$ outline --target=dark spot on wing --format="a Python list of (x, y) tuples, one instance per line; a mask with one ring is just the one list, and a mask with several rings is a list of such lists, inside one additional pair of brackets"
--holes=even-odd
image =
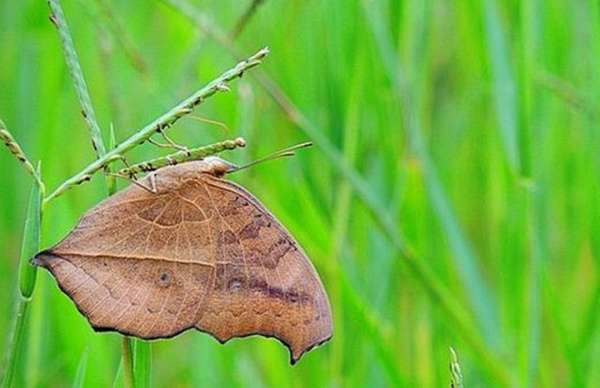
[(261, 214), (257, 214), (250, 223), (249, 223), (240, 231), (239, 236), (240, 240), (250, 239), (254, 239), (259, 236), (259, 232), (262, 227), (270, 227), (270, 222), (266, 218), (266, 217)]
[(219, 234), (218, 239), (219, 244), (230, 244), (238, 242), (237, 238), (233, 232), (229, 230), (225, 230), (225, 231)]
[(158, 277), (157, 284), (159, 286), (163, 288), (166, 288), (170, 286), (172, 278), (170, 271), (161, 271)]

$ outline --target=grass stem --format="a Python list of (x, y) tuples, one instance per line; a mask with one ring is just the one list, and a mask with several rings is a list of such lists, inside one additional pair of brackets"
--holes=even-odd
[(134, 379), (133, 367), (132, 342), (130, 337), (123, 335), (121, 339), (122, 360), (123, 366), (123, 372), (124, 388), (134, 388), (136, 387)]
[(50, 21), (56, 26), (69, 71), (74, 84), (81, 107), (81, 112), (87, 124), (93, 148), (98, 158), (102, 157), (106, 152), (106, 148), (102, 139), (100, 130), (85, 81), (70, 32), (61, 6), (59, 0), (48, 0), (51, 11)]
[(2, 387), (7, 388), (13, 386), (14, 375), (19, 358), (19, 351), (24, 347), (23, 343), (24, 339), (23, 335), (27, 316), (27, 312), (29, 307), (36, 280), (37, 268), (29, 264), (29, 260), (39, 251), (40, 241), (41, 207), (41, 199), (43, 196), (42, 186), (34, 183), (31, 193), (23, 237), (20, 261), (19, 284), (19, 293), (17, 305), (17, 309), (10, 334), (5, 347), (5, 368)]

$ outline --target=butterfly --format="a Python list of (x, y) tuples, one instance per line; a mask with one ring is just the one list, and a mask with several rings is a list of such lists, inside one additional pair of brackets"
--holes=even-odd
[(71, 232), (55, 246), (36, 255), (31, 263), (46, 268), (56, 279), (58, 284), (97, 331), (111, 331), (146, 339), (169, 338), (192, 328), (208, 333), (223, 343), (234, 337), (257, 335), (276, 338), (290, 349), (291, 364), (297, 362), (304, 353), (332, 337), (332, 315), (326, 292), (314, 267), (298, 243), (274, 216), (247, 190), (223, 177), (233, 165), (215, 156), (203, 159), (165, 167), (150, 173), (137, 185), (132, 185), (103, 201), (85, 214)]

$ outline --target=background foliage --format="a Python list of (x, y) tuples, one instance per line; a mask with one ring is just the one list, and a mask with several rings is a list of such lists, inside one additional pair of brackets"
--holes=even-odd
[[(600, 3), (593, 1), (333, 1), (262, 1), (237, 39), (230, 36), (250, 1), (95, 1), (64, 1), (63, 5), (105, 140), (111, 123), (121, 141), (240, 60), (267, 44), (273, 52), (262, 65), (231, 85), (231, 93), (217, 95), (201, 105), (194, 114), (225, 123), (230, 131), (186, 118), (169, 132), (179, 143), (194, 146), (243, 135), (250, 146), (225, 156), (238, 163), (300, 141), (313, 140), (317, 145), (288, 160), (261, 165), (232, 177), (260, 197), (300, 241), (315, 264), (330, 295), (335, 319), (335, 335), (329, 343), (308, 353), (297, 366), (289, 367), (287, 350), (275, 341), (254, 337), (220, 345), (209, 336), (191, 331), (168, 341), (153, 342), (153, 386), (449, 386), (449, 346), (456, 349), (467, 386), (600, 386), (598, 315), (600, 311), (600, 215), (598, 105), (600, 82)], [(42, 176), (50, 190), (95, 159), (47, 5), (39, 1), (0, 2), (0, 116), (33, 161), (42, 160)], [(110, 386), (116, 378), (121, 353), (117, 334), (95, 334), (46, 272), (39, 274), (16, 377), (18, 386), (71, 386), (80, 365), (84, 365), (83, 384), (89, 386)], [(19, 252), (31, 181), (7, 150), (1, 150), (0, 165), (0, 346), (5, 340), (14, 314)], [(43, 218), (42, 248), (52, 245), (71, 229), (80, 215), (107, 195), (104, 180), (99, 176), (48, 205)], [(155, 156), (163, 151), (143, 144), (129, 158), (136, 161)], [(266, 76), (289, 98), (288, 104), (266, 84)]]

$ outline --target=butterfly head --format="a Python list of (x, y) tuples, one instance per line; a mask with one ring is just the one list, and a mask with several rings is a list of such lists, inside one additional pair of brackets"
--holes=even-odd
[(219, 157), (213, 156), (208, 156), (203, 161), (207, 166), (207, 172), (214, 176), (221, 177), (230, 172), (232, 172), (238, 169), (239, 167)]

